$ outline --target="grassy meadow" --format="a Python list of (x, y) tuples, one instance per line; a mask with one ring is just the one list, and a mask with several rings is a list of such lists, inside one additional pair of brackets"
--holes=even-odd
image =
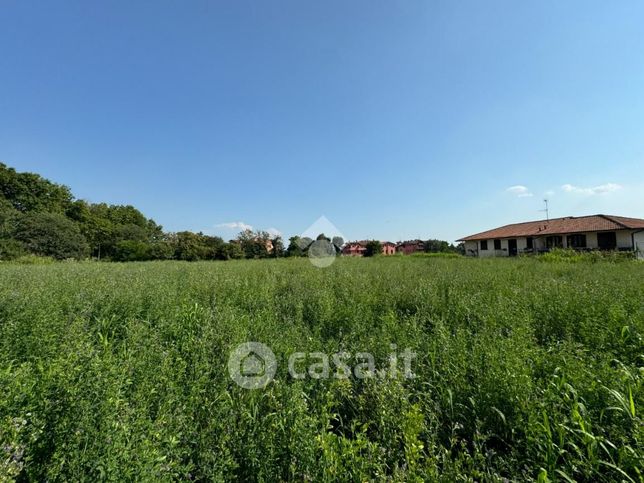
[[(0, 481), (192, 480), (309, 481), (502, 481), (643, 481), (644, 411), (644, 263), (573, 262), (532, 259), (490, 260), (426, 257), (392, 257), (368, 259), (340, 259), (328, 269), (318, 269), (304, 259), (215, 262), (59, 263), (48, 265), (0, 264)], [(293, 351), (372, 352), (378, 364), (386, 364), (393, 345), (415, 351), (414, 378), (292, 379), (285, 362)], [(245, 390), (230, 379), (226, 365), (231, 349), (246, 341), (260, 341), (271, 347), (279, 362), (276, 379), (262, 390)]]

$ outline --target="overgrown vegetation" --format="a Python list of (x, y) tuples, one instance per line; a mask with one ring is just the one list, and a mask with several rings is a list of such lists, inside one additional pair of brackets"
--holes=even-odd
[[(624, 262), (636, 259), (636, 255), (633, 251), (622, 252), (613, 250), (605, 251), (598, 250), (580, 251), (572, 249), (567, 249), (557, 248), (539, 256), (539, 260), (543, 262), (573, 263), (584, 262), (582, 263), (603, 261), (614, 262)], [(530, 257), (535, 255), (522, 255)]]
[[(3, 265), (0, 281), (0, 478), (37, 481), (136, 480), (366, 481), (370, 480), (517, 481), (640, 481), (644, 446), (643, 401), (644, 265), (637, 263), (541, 263), (535, 259), (487, 260), (428, 257), (343, 258), (322, 271), (302, 259), (185, 263), (97, 264)], [(294, 351), (371, 351), (379, 364), (386, 363), (392, 345), (417, 351), (413, 379), (292, 380), (287, 374), (285, 359)], [(280, 363), (276, 379), (261, 391), (241, 389), (229, 378), (225, 364), (232, 348), (245, 341), (261, 341), (272, 347)]]

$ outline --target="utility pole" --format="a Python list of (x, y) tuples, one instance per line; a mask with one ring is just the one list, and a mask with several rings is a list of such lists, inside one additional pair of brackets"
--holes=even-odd
[(549, 220), (549, 201), (548, 199), (544, 199), (545, 207), (545, 209), (538, 211), (545, 212), (546, 214), (546, 218), (548, 222)]

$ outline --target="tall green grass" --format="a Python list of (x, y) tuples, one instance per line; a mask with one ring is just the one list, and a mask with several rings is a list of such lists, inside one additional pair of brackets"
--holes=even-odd
[[(427, 257), (380, 257), (373, 259), (340, 259), (328, 269), (317, 269), (303, 259), (199, 263), (157, 262), (134, 264), (75, 263), (44, 265), (3, 264), (0, 270), (0, 480), (136, 480), (367, 481), (491, 481), (514, 480), (565, 481), (642, 481), (644, 391), (643, 387), (644, 265), (635, 263), (543, 263), (534, 259), (506, 260), (447, 259)], [(415, 379), (292, 380), (287, 373), (285, 359), (294, 351), (369, 351), (384, 365), (393, 344), (416, 350)], [(229, 377), (226, 366), (229, 353), (239, 342), (262, 341), (272, 348), (280, 362), (276, 379), (261, 391), (240, 389)]]

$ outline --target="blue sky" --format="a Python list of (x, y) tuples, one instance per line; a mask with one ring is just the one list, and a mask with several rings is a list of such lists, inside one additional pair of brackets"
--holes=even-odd
[(169, 230), (200, 230), (232, 238), (240, 225), (276, 229), (288, 236), (302, 232), (323, 214), (349, 239), (456, 238), (503, 224), (542, 218), (543, 197), (550, 198), (551, 216), (603, 213), (644, 217), (644, 3), (637, 1), (432, 2), (410, 1), (189, 1), (32, 2), (3, 0), (0, 9), (0, 160), (20, 171), (33, 171), (70, 186), (78, 198), (134, 205)]

